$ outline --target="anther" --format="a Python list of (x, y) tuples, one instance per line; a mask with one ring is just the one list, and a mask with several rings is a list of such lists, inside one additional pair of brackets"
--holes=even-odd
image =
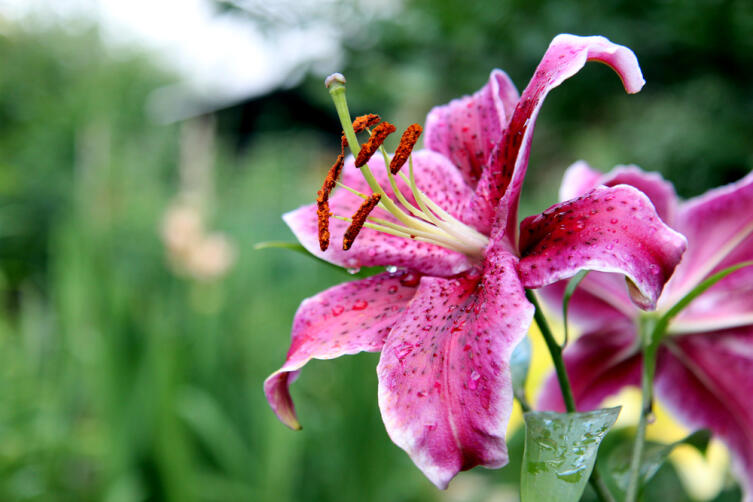
[(413, 124), (406, 129), (401, 138), (400, 142), (390, 163), (390, 171), (393, 175), (397, 174), (408, 159), (416, 143), (422, 132), (422, 127), (418, 124)]
[(337, 158), (336, 162), (330, 168), (323, 184), (322, 189), (319, 193), (320, 198), (323, 200), (328, 200), (329, 195), (336, 185), (336, 183), (342, 171), (344, 163), (344, 155), (342, 152)]
[(371, 127), (379, 123), (381, 119), (378, 115), (374, 114), (368, 114), (357, 117), (353, 122), (353, 128), (356, 133), (359, 133), (363, 131), (367, 128)]
[(317, 200), (318, 231), (319, 242), (321, 251), (326, 251), (329, 245), (330, 240), (329, 223), (329, 219), (331, 215), (328, 200), (323, 197), (322, 191), (319, 191), (319, 196)]
[(382, 144), (388, 135), (396, 131), (395, 126), (387, 122), (380, 122), (373, 130), (367, 142), (363, 144), (355, 162), (355, 166), (359, 168), (366, 164), (371, 157)]
[(379, 202), (381, 198), (381, 194), (372, 194), (369, 198), (364, 201), (356, 212), (352, 217), (352, 221), (345, 233), (343, 239), (343, 250), (349, 250), (363, 227), (368, 216)]

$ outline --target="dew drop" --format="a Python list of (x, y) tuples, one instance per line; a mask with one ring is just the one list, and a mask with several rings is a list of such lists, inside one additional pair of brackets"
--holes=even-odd
[(414, 287), (418, 285), (420, 281), (420, 276), (413, 272), (408, 272), (400, 279), (400, 283), (404, 286), (409, 287)]
[(472, 390), (475, 390), (478, 386), (478, 382), (481, 377), (481, 375), (475, 370), (474, 369), (470, 375), (470, 378), (468, 383), (468, 387)]
[(646, 420), (648, 424), (652, 424), (656, 422), (656, 415), (652, 412), (647, 415)]
[(355, 310), (363, 310), (368, 307), (368, 303), (367, 301), (362, 299), (359, 299), (353, 304), (352, 309)]
[(388, 288), (388, 293), (390, 294), (394, 294), (397, 292), (398, 288), (396, 285), (393, 285)]
[(344, 312), (344, 306), (340, 305), (334, 305), (336, 306), (332, 307), (331, 311), (334, 316), (338, 316)]
[(388, 273), (393, 274), (397, 272), (398, 271), (398, 267), (395, 265), (389, 265), (385, 267), (385, 269)]
[(350, 267), (345, 270), (349, 273), (349, 274), (354, 275), (360, 272), (360, 267)]

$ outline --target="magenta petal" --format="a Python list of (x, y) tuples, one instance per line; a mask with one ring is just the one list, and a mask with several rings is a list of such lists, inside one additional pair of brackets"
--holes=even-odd
[(453, 100), (447, 105), (436, 107), (430, 111), (426, 120), (425, 143), (426, 147), (442, 154), (449, 159), (459, 168), (468, 184), (474, 187), (487, 163), (489, 155), (496, 144), (501, 140), (503, 132), (519, 97), (519, 93), (506, 73), (500, 70), (493, 70), (488, 83), (473, 95)]
[(338, 285), (303, 301), (295, 315), (292, 331), (292, 340), (285, 364), (265, 381), (264, 390), (271, 407), (282, 422), (294, 429), (300, 429), (288, 388), (301, 368), (311, 359), (330, 359), (363, 351), (374, 352), (381, 350), (389, 331), (402, 314), (407, 304), (416, 292), (417, 279), (413, 273), (388, 274), (384, 273), (361, 280)]
[[(392, 265), (409, 268), (427, 274), (444, 276), (456, 274), (469, 268), (470, 264), (465, 255), (431, 244), (386, 234), (367, 228), (362, 230), (351, 249), (347, 251), (342, 250), (342, 237), (350, 223), (334, 218), (330, 220), (331, 243), (328, 251), (322, 252), (319, 247), (316, 208), (316, 204), (311, 204), (287, 213), (283, 217), (302, 245), (312, 254), (337, 265), (349, 268)], [(457, 169), (444, 157), (434, 152), (423, 150), (414, 154), (414, 167), (418, 186), (433, 200), (454, 216), (463, 219), (463, 207), (472, 194), (471, 188), (466, 185)], [(361, 198), (343, 189), (337, 189), (330, 199), (330, 207), (333, 214), (348, 217), (354, 214), (362, 202)], [(350, 156), (344, 166), (343, 183), (363, 193), (372, 193)], [(391, 195), (383, 159), (376, 155), (368, 164), (381, 184)], [(386, 212), (378, 208), (372, 212), (372, 216), (397, 221)], [(398, 183), (404, 193), (411, 193), (401, 179)]]
[(708, 428), (729, 447), (732, 457), (732, 469), (744, 490), (746, 502), (753, 499), (753, 408), (750, 403), (753, 392), (753, 331), (748, 330), (731, 330), (701, 335), (694, 335), (671, 338), (660, 353), (656, 375), (656, 390), (663, 403), (684, 423), (693, 428)]
[(504, 140), (492, 155), (490, 168), (485, 170), (479, 183), (478, 192), (493, 208), (506, 190), (510, 190), (508, 218), (511, 242), (515, 242), (514, 227), (517, 221), (517, 207), (519, 195), (527, 167), (532, 137), (536, 119), (544, 99), (550, 91), (575, 74), (589, 61), (598, 61), (606, 64), (618, 73), (628, 94), (638, 92), (645, 82), (634, 53), (628, 48), (615, 44), (601, 36), (581, 37), (563, 33), (554, 38), (530, 82), (524, 91), (510, 121)]
[[(623, 321), (603, 328), (599, 331), (584, 334), (573, 342), (563, 354), (577, 409), (581, 411), (588, 411), (599, 407), (604, 399), (616, 394), (627, 385), (640, 385), (641, 371), (641, 360), (637, 337), (632, 323)], [(565, 408), (556, 376), (552, 374), (543, 386), (539, 399), (539, 407), (544, 410), (564, 412)]]
[(528, 288), (538, 288), (572, 276), (582, 269), (621, 273), (629, 279), (631, 297), (636, 304), (645, 309), (654, 308), (664, 284), (672, 274), (685, 249), (685, 238), (665, 225), (657, 216), (653, 206), (645, 195), (633, 187), (619, 185), (613, 188), (599, 187), (576, 199), (553, 206), (539, 215), (526, 218), (521, 225), (520, 247), (521, 257), (519, 268), (523, 285)]
[(663, 221), (672, 226), (678, 202), (678, 198), (672, 184), (665, 180), (658, 172), (646, 172), (635, 166), (618, 166), (608, 173), (604, 174), (591, 168), (584, 161), (579, 161), (568, 168), (564, 176), (560, 189), (560, 200), (565, 201), (579, 196), (600, 185), (612, 187), (621, 184), (630, 185), (645, 193), (654, 206), (659, 216)]
[(533, 314), (533, 307), (526, 299), (515, 271), (515, 257), (503, 251), (488, 254), (481, 280), (459, 279), (423, 278), (416, 295), (388, 337), (377, 369), (379, 378), (379, 403), (385, 425), (392, 440), (409, 454), (415, 463), (433, 483), (443, 489), (459, 471), (477, 466), (500, 467), (508, 462), (504, 436), (512, 406), (511, 378), (508, 361), (512, 350), (528, 330)]
[[(669, 305), (684, 295), (708, 275), (742, 261), (753, 260), (753, 220), (750, 215), (753, 214), (753, 173), (736, 183), (712, 190), (701, 196), (690, 200), (681, 206), (673, 226), (688, 238), (688, 250), (675, 275), (667, 286), (667, 292), (662, 301)], [(753, 268), (746, 268), (735, 273), (716, 285), (690, 306), (686, 313), (690, 314), (695, 309), (708, 307), (714, 295), (719, 292), (733, 292), (750, 295), (753, 282)], [(747, 284), (748, 287), (741, 290), (737, 289)]]

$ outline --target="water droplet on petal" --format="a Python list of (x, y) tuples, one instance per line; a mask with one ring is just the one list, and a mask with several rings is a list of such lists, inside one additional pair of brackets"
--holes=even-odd
[(334, 316), (338, 316), (343, 313), (344, 309), (344, 306), (340, 305), (334, 305), (336, 306), (332, 307), (331, 311)]
[(354, 303), (352, 309), (355, 310), (363, 310), (368, 306), (368, 302), (366, 300), (360, 299)]
[(396, 285), (393, 285), (388, 288), (388, 293), (390, 294), (394, 294), (397, 292), (398, 288)]
[(360, 267), (350, 267), (346, 269), (349, 274), (354, 275), (360, 272)]
[(470, 376), (469, 383), (468, 381), (468, 386), (471, 390), (475, 390), (478, 386), (478, 382), (481, 377), (481, 375), (475, 370), (473, 370)]
[(414, 287), (418, 285), (420, 281), (420, 276), (413, 272), (408, 272), (400, 279), (401, 285), (408, 287)]
[(385, 269), (388, 273), (393, 274), (397, 272), (398, 271), (398, 267), (395, 265), (389, 265), (385, 267)]

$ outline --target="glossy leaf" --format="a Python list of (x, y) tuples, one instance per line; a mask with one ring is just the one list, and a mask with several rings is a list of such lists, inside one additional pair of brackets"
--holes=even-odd
[(541, 502), (553, 500), (554, 493), (558, 502), (578, 502), (592, 471), (600, 443), (617, 418), (620, 407), (580, 413), (530, 412), (525, 414), (526, 430), (525, 448), (521, 476), (521, 502)]

